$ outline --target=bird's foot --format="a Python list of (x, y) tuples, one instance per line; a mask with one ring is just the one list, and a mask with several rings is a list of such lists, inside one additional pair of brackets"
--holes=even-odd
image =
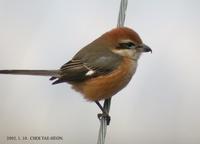
[(105, 120), (106, 118), (107, 124), (108, 126), (110, 124), (111, 116), (110, 118), (109, 114), (105, 113), (100, 113), (98, 114), (97, 115), (97, 116), (99, 119), (100, 120), (104, 118)]

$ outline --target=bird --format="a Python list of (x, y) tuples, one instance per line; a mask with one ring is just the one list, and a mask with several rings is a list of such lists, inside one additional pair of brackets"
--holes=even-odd
[(139, 59), (142, 53), (148, 52), (152, 52), (151, 48), (145, 44), (143, 42), (138, 33), (132, 29), (128, 27), (121, 27), (117, 28), (114, 28), (106, 32), (96, 39), (78, 51), (72, 59), (63, 65), (59, 69), (51, 70), (0, 70), (0, 74), (7, 74), (26, 75), (49, 76), (51, 81), (53, 81), (52, 84), (67, 83), (71, 85), (74, 90), (82, 94), (85, 99), (89, 101), (94, 102), (97, 104), (104, 114), (106, 113), (99, 101), (107, 99), (112, 97), (126, 86), (129, 82), (134, 74), (135, 74)]

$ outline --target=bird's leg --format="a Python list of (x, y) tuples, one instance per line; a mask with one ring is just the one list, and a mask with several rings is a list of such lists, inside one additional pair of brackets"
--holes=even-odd
[(104, 114), (108, 115), (108, 114), (99, 102), (100, 101), (95, 101), (95, 102)]
[(108, 113), (102, 106), (99, 102), (100, 101), (95, 101), (95, 102), (100, 109), (101, 109), (102, 113), (100, 113), (97, 115), (100, 120), (103, 118), (101, 117), (105, 117), (107, 121), (107, 125), (109, 125), (111, 117), (110, 119), (110, 117)]

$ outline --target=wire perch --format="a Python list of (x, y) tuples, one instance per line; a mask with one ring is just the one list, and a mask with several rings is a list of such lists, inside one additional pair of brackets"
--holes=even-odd
[[(107, 123), (107, 117), (103, 115), (102, 116), (100, 119), (100, 125), (98, 137), (97, 144), (105, 144), (105, 140), (107, 129), (107, 125), (108, 127), (109, 123)], [(128, 0), (121, 0), (119, 13), (117, 27), (123, 27), (124, 25), (126, 13), (127, 6), (128, 4)], [(104, 107), (104, 109), (107, 113), (108, 115), (109, 113), (111, 102), (111, 98), (107, 99), (104, 102), (103, 109)]]

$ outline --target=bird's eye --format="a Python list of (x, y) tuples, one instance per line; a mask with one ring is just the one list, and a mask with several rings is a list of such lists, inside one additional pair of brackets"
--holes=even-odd
[(131, 42), (129, 42), (125, 44), (129, 47), (135, 46), (135, 44)]
[(125, 42), (123, 43), (119, 43), (119, 47), (117, 48), (126, 49), (130, 49), (134, 47), (136, 45), (132, 42)]

